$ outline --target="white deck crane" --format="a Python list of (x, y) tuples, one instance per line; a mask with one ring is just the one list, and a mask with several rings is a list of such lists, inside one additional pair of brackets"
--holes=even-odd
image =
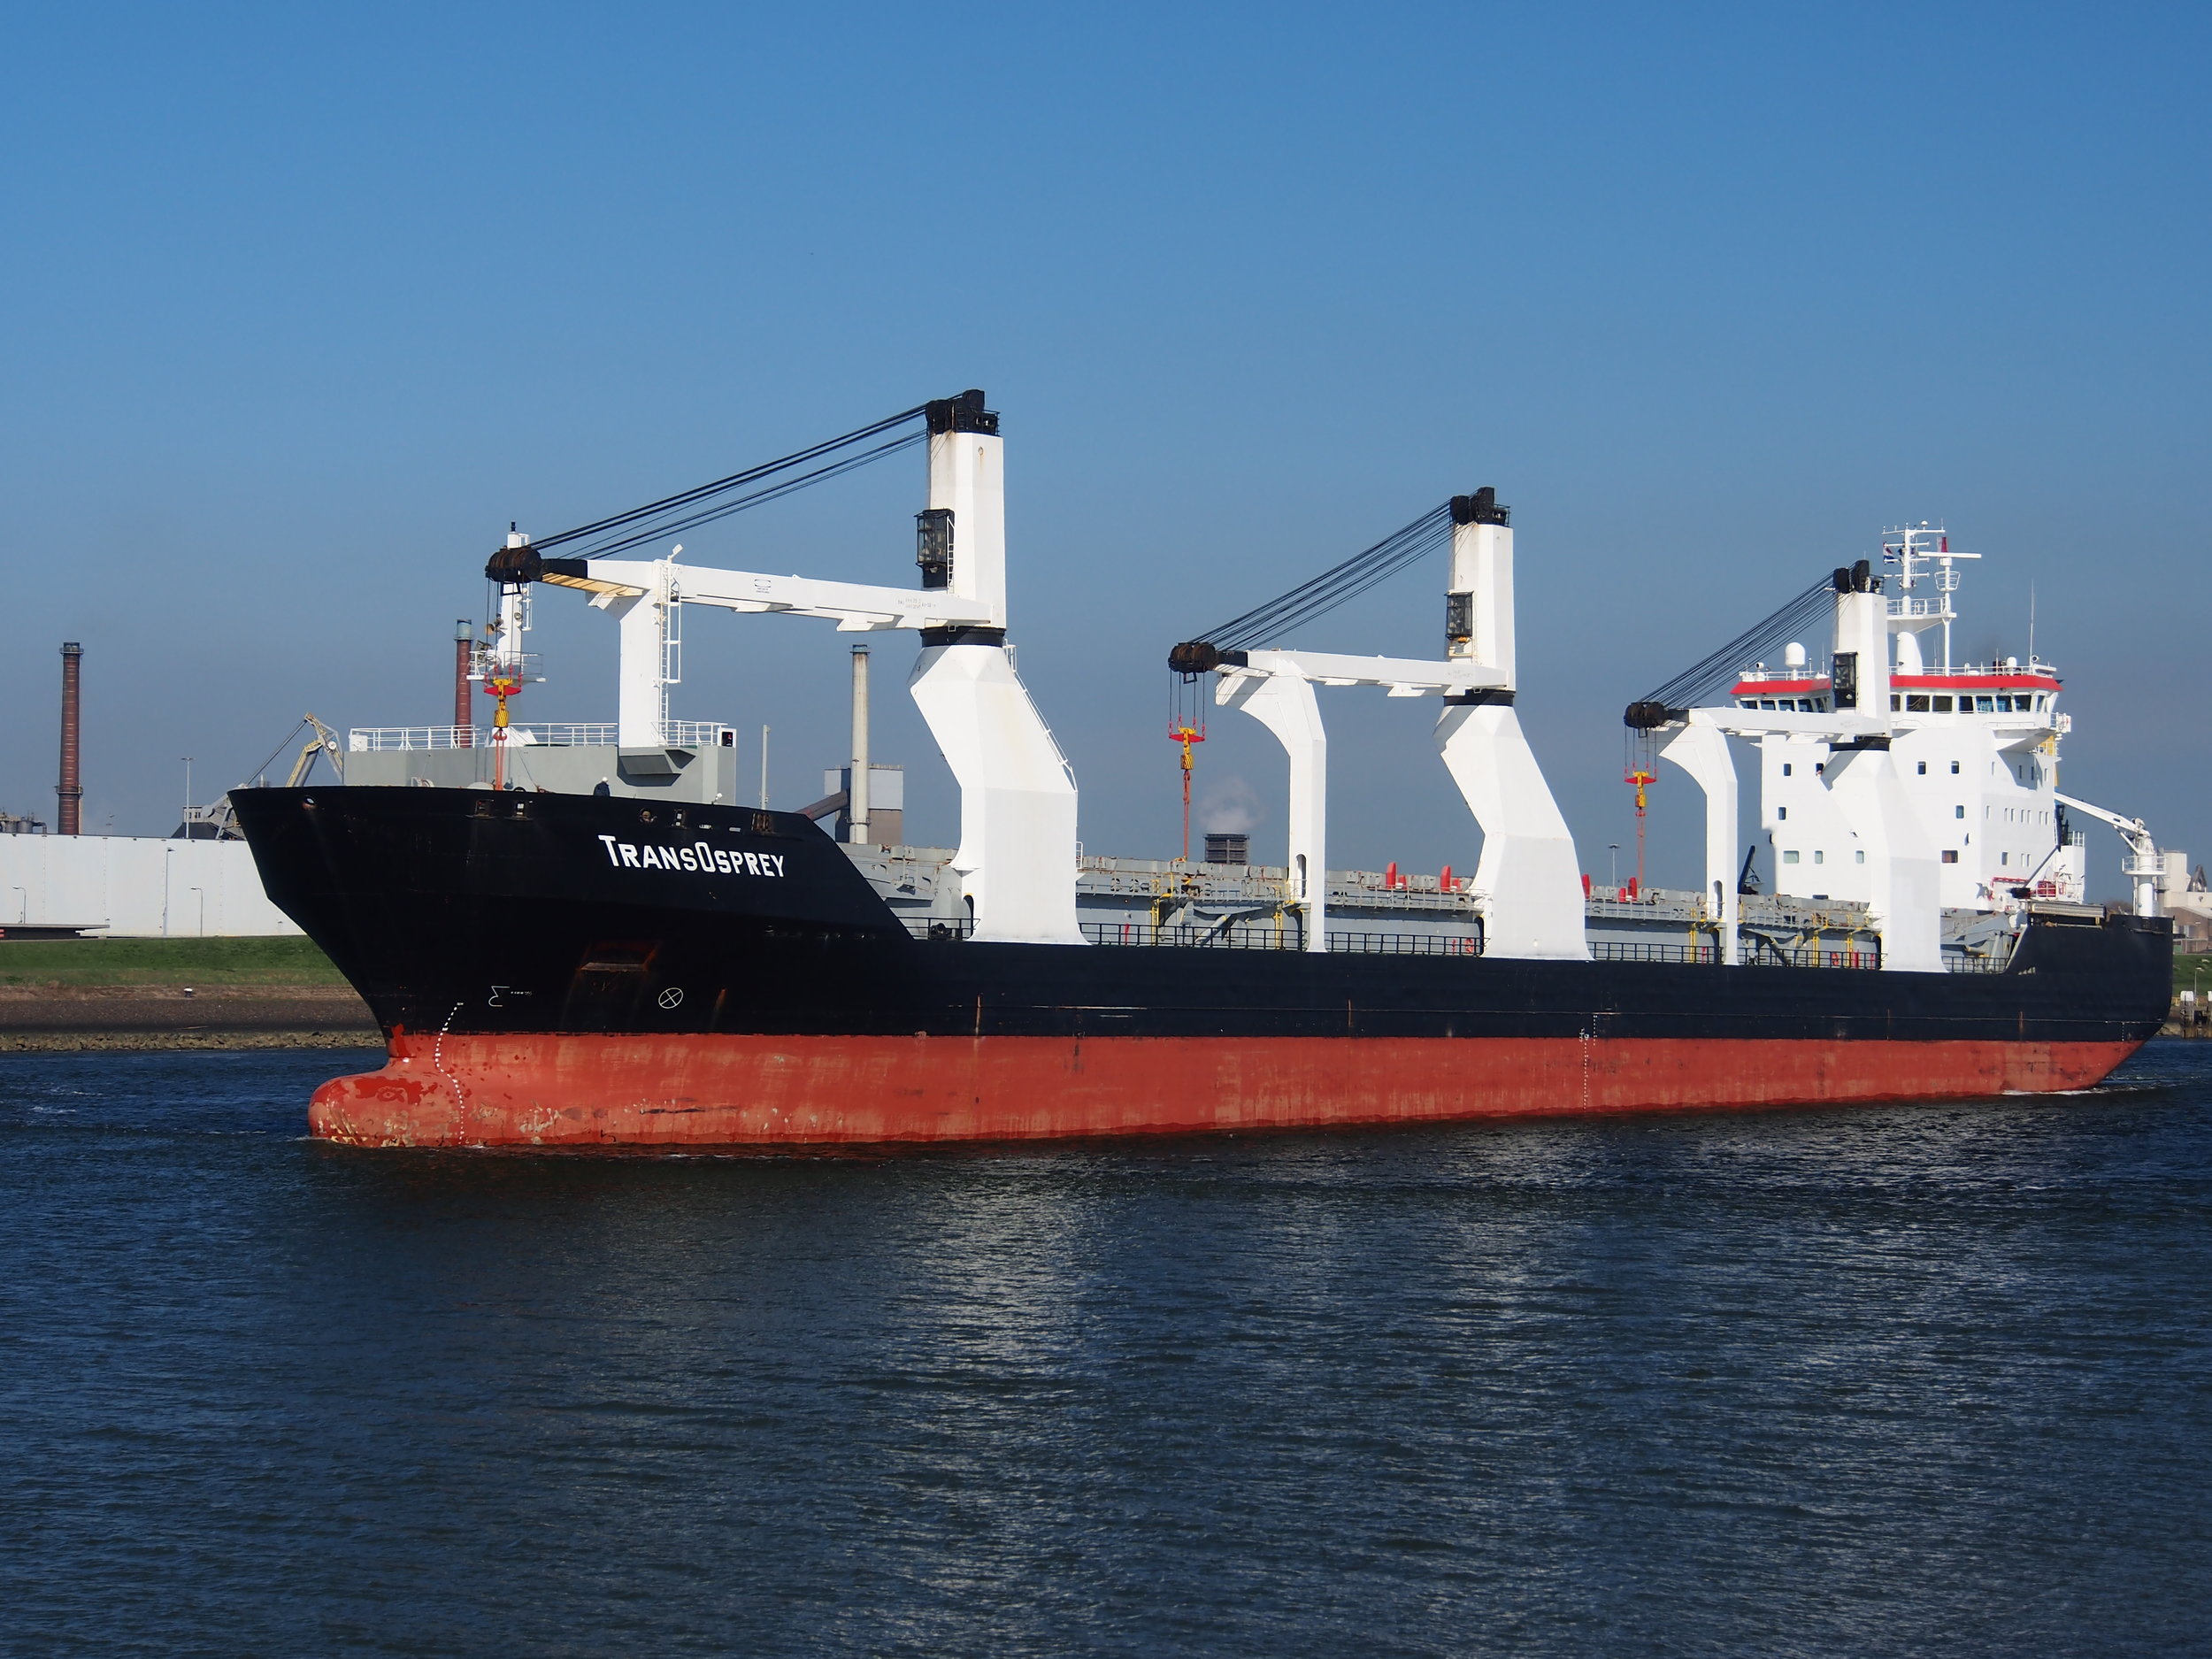
[[(1216, 704), (1251, 713), (1282, 742), (1289, 759), (1289, 862), (1293, 893), (1305, 917), (1305, 949), (1326, 950), (1326, 739), (1313, 687), (1381, 686), (1392, 697), (1443, 696), (1435, 736), (1440, 757), (1484, 834), (1473, 888), (1483, 912), (1485, 955), (1500, 958), (1585, 960), (1588, 956), (1578, 863), (1571, 836), (1515, 714), (1515, 638), (1512, 533), (1508, 511), (1487, 488), (1434, 510), (1342, 565), (1214, 631), (1215, 639), (1177, 645), (1169, 666), (1182, 674), (1216, 673)], [(1242, 641), (1299, 626), (1409, 563), (1448, 538), (1451, 552), (1445, 659), (1430, 661), (1243, 647)]]
[(2122, 867), (2133, 884), (2135, 915), (2148, 918), (2161, 914), (2159, 898), (2165, 872), (2163, 859), (2142, 818), (2124, 816), (2059, 792), (2055, 798), (2068, 810), (2083, 813), (2113, 828), (2129, 849)]
[[(617, 618), (619, 630), (618, 746), (625, 766), (667, 765), (665, 687), (674, 680), (675, 617), (681, 604), (834, 620), (840, 632), (916, 630), (923, 643), (909, 688), (961, 789), (961, 835), (952, 863), (972, 908), (978, 940), (1083, 944), (1075, 917), (1077, 793), (1072, 772), (1015, 671), (1008, 649), (1002, 455), (998, 418), (979, 389), (930, 403), (792, 458), (805, 461), (919, 415), (927, 426), (928, 505), (918, 518), (921, 588), (907, 589), (641, 559), (543, 557), (542, 549), (598, 527), (500, 551), (486, 573), (504, 585), (534, 580), (581, 591)], [(670, 501), (681, 509), (716, 486)], [(784, 463), (733, 480), (751, 483)], [(617, 533), (610, 538), (633, 545), (645, 536)], [(848, 463), (833, 463), (812, 476), (829, 475)]]
[(1917, 819), (1888, 752), (1893, 733), (1886, 634), (1887, 609), (1868, 561), (1861, 561), (1795, 598), (1743, 640), (1786, 618), (1801, 618), (1810, 601), (1824, 591), (1832, 595), (1834, 671), (1828, 707), (1811, 712), (1755, 711), (1733, 706), (1670, 707), (1671, 690), (1735, 652), (1740, 638), (1649, 698), (1629, 705), (1624, 720), (1634, 730), (1672, 730), (1658, 754), (1686, 770), (1702, 788), (1707, 801), (1707, 886), (1720, 927), (1724, 963), (1740, 961), (1734, 849), (1740, 789), (1726, 739), (1799, 736), (1831, 745), (1824, 772), (1826, 788), (1864, 851), (1870, 875), (1870, 912), (1882, 933), (1881, 966), (1904, 972), (1941, 972), (1941, 921), (1938, 854)]

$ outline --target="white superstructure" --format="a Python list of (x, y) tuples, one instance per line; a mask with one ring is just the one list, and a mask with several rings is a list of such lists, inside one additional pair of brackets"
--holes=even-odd
[[(1980, 557), (1952, 550), (1942, 527), (1923, 524), (1888, 532), (1881, 557), (1894, 576), (1872, 583), (1883, 624), (1875, 662), (1853, 661), (1859, 706), (1886, 716), (1891, 764), (1921, 833), (1935, 849), (1939, 903), (1947, 910), (2010, 910), (2034, 900), (2080, 903), (2085, 898), (2085, 834), (2069, 825), (2057, 787), (2059, 744), (2072, 723), (2058, 706), (2062, 686), (2054, 666), (2031, 655), (1988, 662), (1956, 662), (1950, 648), (1962, 561)], [(1838, 711), (1840, 641), (1817, 660), (1803, 641), (1790, 642), (1778, 668), (1759, 662), (1743, 670), (1730, 693), (1730, 713), (1811, 713), (1807, 730), (1760, 733), (1760, 829), (1774, 893), (1807, 899), (1871, 902), (1878, 875), (1870, 848), (1837, 798), (1838, 746), (1822, 723)], [(2079, 810), (2117, 825), (2117, 816), (2074, 803)], [(2130, 841), (2128, 874), (2142, 855)]]

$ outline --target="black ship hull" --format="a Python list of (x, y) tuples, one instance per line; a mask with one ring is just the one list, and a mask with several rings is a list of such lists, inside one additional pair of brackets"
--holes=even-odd
[(1973, 1096), (2088, 1087), (2157, 1030), (2168, 1010), (2171, 933), (2162, 918), (2030, 925), (2003, 973), (1909, 973), (1848, 969), (1518, 960), (1166, 947), (1074, 947), (914, 937), (833, 842), (803, 816), (618, 798), (434, 788), (242, 789), (231, 796), (271, 897), (332, 956), (382, 1023), (392, 1056), (383, 1071), (326, 1085), (310, 1112), (316, 1133), (365, 1144), (738, 1145), (1001, 1139), (1444, 1120), (1513, 1115)]

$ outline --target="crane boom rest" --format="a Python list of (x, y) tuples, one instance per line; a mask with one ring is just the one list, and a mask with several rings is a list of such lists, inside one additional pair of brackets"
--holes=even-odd
[(2128, 855), (2124, 860), (2124, 872), (2133, 884), (2135, 914), (2146, 918), (2161, 914), (2159, 898), (2164, 874), (2163, 860), (2143, 819), (2126, 817), (2059, 792), (2055, 799), (2069, 810), (2080, 812), (2113, 828), (2127, 846)]

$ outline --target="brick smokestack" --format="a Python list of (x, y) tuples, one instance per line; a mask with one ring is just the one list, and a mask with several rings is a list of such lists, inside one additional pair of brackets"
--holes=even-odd
[(457, 747), (471, 747), (472, 721), (470, 674), (472, 653), (472, 624), (464, 618), (455, 623), (454, 741)]
[(57, 792), (58, 799), (58, 833), (73, 837), (81, 833), (81, 644), (71, 641), (60, 646), (63, 661), (60, 747), (60, 776)]

